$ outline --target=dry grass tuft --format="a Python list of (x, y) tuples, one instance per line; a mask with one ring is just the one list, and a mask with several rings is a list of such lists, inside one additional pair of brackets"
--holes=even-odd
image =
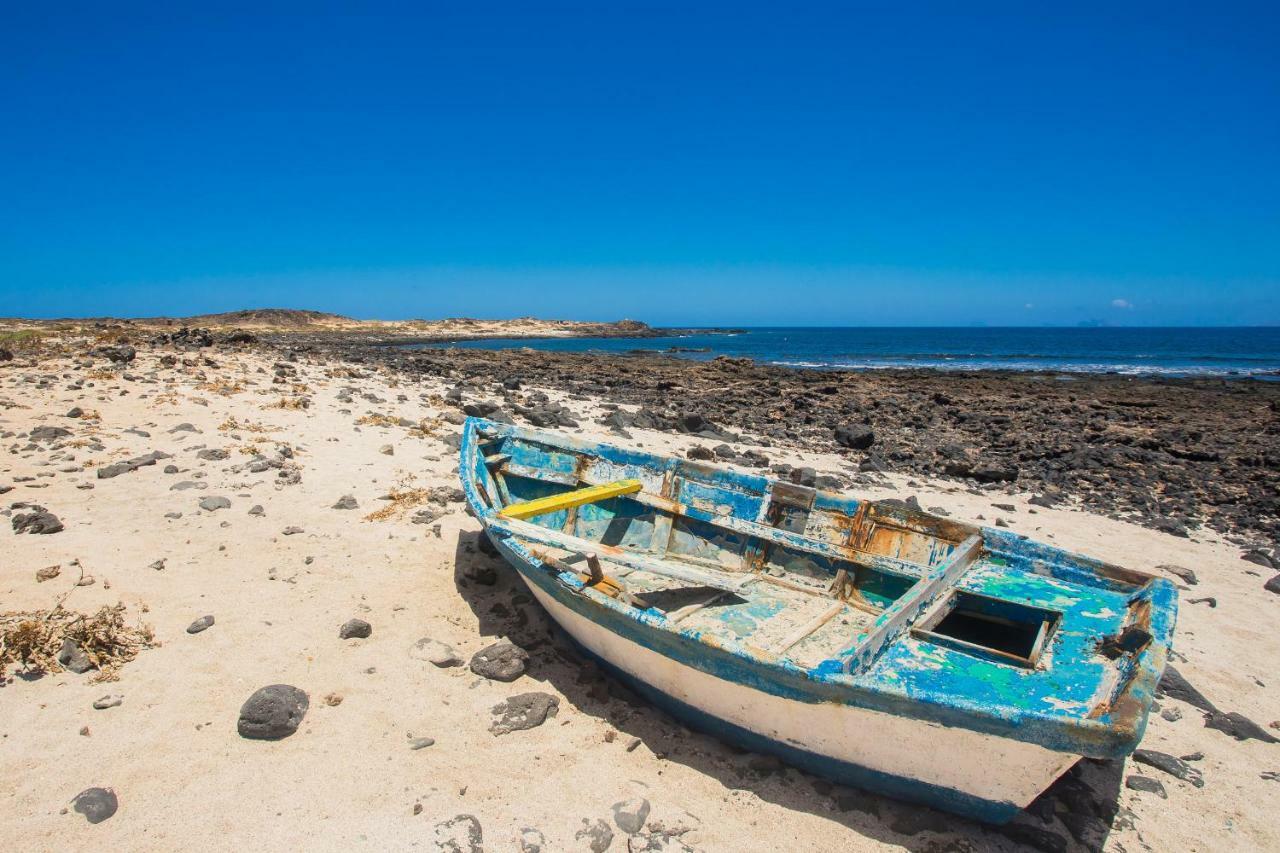
[(420, 488), (394, 488), (387, 496), (387, 502), (385, 506), (365, 516), (364, 521), (382, 521), (406, 514), (415, 508), (428, 502), (428, 490)]
[(213, 382), (201, 382), (194, 386), (196, 390), (217, 394), (221, 396), (232, 396), (241, 393), (245, 391), (245, 386), (238, 382), (232, 383), (215, 381)]
[(365, 425), (385, 427), (399, 427), (399, 419), (380, 413), (374, 413), (360, 417), (356, 422), (357, 425)]
[(0, 677), (4, 677), (8, 666), (18, 664), (26, 672), (38, 673), (63, 671), (57, 657), (65, 640), (69, 639), (77, 644), (97, 670), (90, 680), (95, 683), (119, 680), (118, 670), (125, 663), (134, 659), (141, 650), (158, 645), (151, 627), (143, 624), (128, 626), (125, 619), (126, 606), (122, 603), (102, 607), (96, 614), (88, 615), (64, 609), (59, 601), (51, 610), (0, 613)]
[(438, 436), (442, 429), (447, 432), (453, 427), (445, 421), (439, 418), (422, 418), (417, 425), (409, 430), (409, 434), (424, 438)]
[[(442, 426), (447, 425), (440, 418), (422, 418), (414, 425), (406, 427), (408, 436), (423, 438), (435, 436)], [(380, 413), (373, 413), (362, 416), (356, 421), (356, 425), (366, 425), (382, 427), (402, 427), (400, 418)]]
[(233, 416), (230, 417), (217, 427), (218, 431), (229, 432), (242, 432), (262, 434), (281, 431), (280, 427), (271, 426), (250, 421), (241, 422)]

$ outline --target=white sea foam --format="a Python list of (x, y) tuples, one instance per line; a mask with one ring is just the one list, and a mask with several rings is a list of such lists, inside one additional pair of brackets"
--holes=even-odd
[(998, 360), (957, 360), (951, 356), (932, 359), (855, 359), (836, 361), (785, 359), (770, 360), (768, 364), (790, 367), (831, 370), (855, 370), (930, 369), (955, 372), (992, 370), (1091, 374), (1106, 373), (1140, 376), (1239, 377), (1280, 378), (1280, 373), (1273, 367), (1243, 368), (1225, 368), (1200, 365), (1177, 366), (1171, 365), (1141, 365), (1105, 362), (1004, 361)]

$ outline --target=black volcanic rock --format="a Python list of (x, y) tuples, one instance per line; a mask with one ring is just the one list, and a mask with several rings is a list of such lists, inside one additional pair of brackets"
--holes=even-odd
[(242, 706), (237, 726), (238, 734), (249, 739), (278, 740), (294, 734), (309, 708), (309, 698), (305, 692), (291, 685), (275, 684), (260, 689), (250, 696)]
[(471, 670), (478, 675), (493, 680), (508, 682), (515, 680), (525, 673), (529, 654), (523, 649), (507, 640), (502, 640), (484, 648), (474, 655), (470, 663)]
[(870, 448), (875, 443), (875, 434), (872, 428), (863, 424), (836, 426), (834, 436), (837, 443), (847, 448), (863, 450)]
[(114, 816), (118, 809), (118, 798), (114, 791), (108, 788), (92, 787), (81, 792), (72, 800), (72, 807), (74, 811), (84, 816), (90, 824), (98, 824)]

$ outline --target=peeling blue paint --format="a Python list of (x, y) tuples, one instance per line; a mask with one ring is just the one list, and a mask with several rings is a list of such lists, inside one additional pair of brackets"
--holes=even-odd
[[(1169, 581), (1132, 572), (999, 530), (960, 524), (902, 508), (816, 491), (797, 517), (771, 512), (771, 483), (763, 477), (470, 418), (464, 427), (460, 471), (465, 496), (501, 551), (526, 580), (586, 618), (627, 639), (700, 671), (801, 703), (835, 702), (1032, 743), (1060, 752), (1091, 757), (1121, 757), (1134, 749), (1142, 736), (1155, 685), (1165, 664), (1176, 618), (1176, 592)], [(673, 625), (666, 612), (625, 603), (583, 583), (576, 574), (549, 569), (522, 537), (494, 527), (497, 510), (478, 447), (483, 430), (527, 476), (504, 475), (512, 500), (528, 500), (604, 479), (635, 478), (644, 482), (643, 494), (669, 501), (675, 512), (628, 497), (580, 507), (572, 523), (564, 510), (532, 520), (540, 528), (569, 533), (600, 544), (603, 558), (609, 546), (679, 564), (758, 577), (736, 600), (699, 611), (696, 618)], [(993, 608), (1036, 608), (1053, 612), (1052, 629), (1036, 661), (1023, 667), (962, 643), (942, 643), (896, 625), (869, 657), (863, 644), (907, 606), (905, 628), (953, 596), (953, 590), (989, 597)], [(834, 602), (826, 590), (839, 576), (853, 587), (867, 612), (858, 634), (809, 667), (760, 646), (758, 635), (788, 606), (785, 594), (768, 594), (767, 584), (782, 582)], [(1099, 653), (1099, 642), (1139, 623), (1153, 638), (1140, 653), (1113, 660)], [(948, 793), (916, 791), (909, 797), (984, 816), (1006, 814), (1008, 804), (957, 803)], [(980, 556), (949, 571), (961, 540), (980, 536)], [(823, 757), (799, 756), (795, 762), (807, 766)], [(750, 743), (739, 731), (732, 739)]]

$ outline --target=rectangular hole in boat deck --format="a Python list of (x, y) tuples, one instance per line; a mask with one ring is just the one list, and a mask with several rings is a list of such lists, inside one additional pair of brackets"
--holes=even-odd
[(913, 632), (921, 638), (966, 652), (985, 654), (1001, 661), (1029, 667), (1034, 666), (1062, 616), (1057, 612), (965, 592), (956, 592), (942, 609), (924, 624), (917, 627)]

